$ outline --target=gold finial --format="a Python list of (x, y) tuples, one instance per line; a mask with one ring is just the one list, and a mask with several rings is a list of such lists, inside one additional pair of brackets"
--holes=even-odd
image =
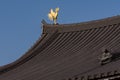
[(57, 18), (58, 16), (59, 8), (56, 8), (55, 11), (52, 9), (50, 9), (50, 12), (48, 13), (48, 17), (52, 22), (53, 20), (54, 24), (57, 24)]

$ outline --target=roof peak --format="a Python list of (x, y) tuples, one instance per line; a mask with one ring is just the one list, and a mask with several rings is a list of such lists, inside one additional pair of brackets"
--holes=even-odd
[(43, 33), (51, 33), (55, 30), (59, 30), (57, 31), (61, 33), (62, 32), (64, 32), (77, 31), (90, 29), (93, 28), (97, 28), (106, 26), (120, 23), (120, 15), (117, 16), (109, 17), (97, 20), (95, 20), (84, 22), (77, 23), (67, 24), (57, 24), (59, 25), (52, 24), (48, 24), (44, 19), (42, 22), (43, 26), (42, 24), (43, 29)]

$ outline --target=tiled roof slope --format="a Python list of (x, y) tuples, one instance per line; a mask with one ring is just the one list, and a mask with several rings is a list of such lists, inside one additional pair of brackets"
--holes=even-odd
[(54, 25), (43, 23), (43, 32), (41, 37), (31, 49), (24, 55), (21, 58), (14, 62), (5, 66), (1, 67), (0, 68), (0, 80), (63, 80), (63, 79), (67, 80), (71, 80), (71, 79), (75, 80), (84, 78), (87, 80), (87, 78), (91, 78), (91, 79), (96, 77), (100, 78), (101, 77), (110, 76), (119, 73), (120, 69), (120, 60), (118, 59), (110, 62), (104, 65), (100, 65), (99, 57), (103, 54), (102, 49), (104, 48), (111, 52), (109, 53), (119, 54), (120, 52), (120, 16), (116, 16), (114, 17), (107, 18), (105, 19), (92, 21), (80, 23), (72, 24), (68, 24)]

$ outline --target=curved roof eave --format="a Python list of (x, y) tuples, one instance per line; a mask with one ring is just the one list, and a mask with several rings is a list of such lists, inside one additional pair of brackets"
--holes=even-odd
[(9, 64), (2, 66), (0, 66), (0, 74), (1, 74), (10, 70), (24, 63), (34, 56), (35, 54), (33, 56), (34, 50), (39, 46), (37, 45), (41, 45), (41, 43), (43, 40), (45, 36), (45, 34), (42, 34), (40, 38), (40, 40), (39, 38), (37, 42), (36, 40), (36, 42), (24, 55), (17, 60)]
[[(55, 32), (56, 33), (55, 29), (54, 32), (51, 34), (44, 33), (44, 28), (42, 31), (42, 35), (41, 36), (31, 48), (21, 57), (17, 60), (9, 64), (2, 66), (0, 66), (0, 74), (2, 74), (11, 70), (25, 63), (34, 57), (38, 54), (40, 54), (36, 52), (39, 50), (41, 51), (45, 49), (45, 47), (46, 47), (53, 41), (50, 39), (54, 39), (56, 36)], [(44, 27), (43, 26), (45, 25), (42, 25), (43, 29)], [(46, 44), (47, 42), (47, 46)]]

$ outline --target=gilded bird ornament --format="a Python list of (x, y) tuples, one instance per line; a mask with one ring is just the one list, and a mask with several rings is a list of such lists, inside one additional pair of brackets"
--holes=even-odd
[(48, 13), (48, 17), (52, 22), (53, 20), (54, 24), (57, 24), (57, 18), (58, 16), (59, 8), (56, 8), (55, 11), (52, 9), (50, 9), (50, 12)]

